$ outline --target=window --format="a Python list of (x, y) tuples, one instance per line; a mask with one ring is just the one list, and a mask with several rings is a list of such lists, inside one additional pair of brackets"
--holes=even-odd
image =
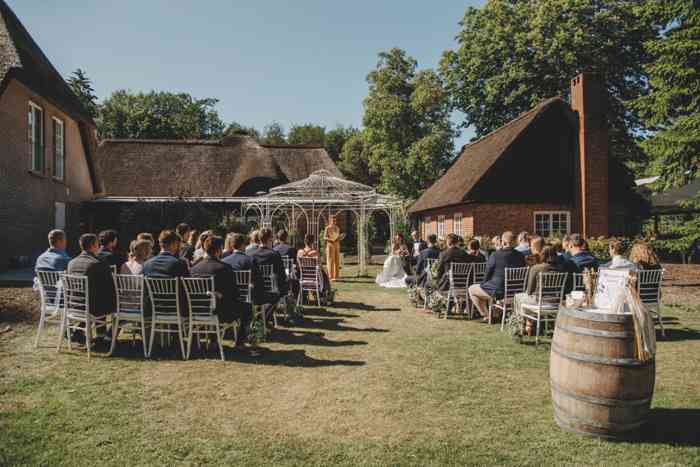
[(437, 233), (438, 237), (443, 237), (445, 233), (445, 217), (444, 215), (440, 215), (439, 217), (438, 215), (437, 228)]
[(65, 163), (65, 139), (64, 122), (53, 117), (53, 141), (54, 153), (53, 176), (57, 179), (62, 180), (64, 179)]
[(462, 236), (463, 234), (462, 218), (462, 214), (460, 213), (455, 213), (453, 217), (453, 233), (457, 235)]
[(556, 235), (561, 236), (570, 233), (570, 213), (567, 211), (555, 211), (551, 212), (534, 212), (534, 230), (536, 234), (544, 237), (548, 237)]
[(29, 105), (28, 118), (28, 122), (31, 165), (31, 170), (37, 172), (42, 172), (44, 167), (44, 156), (43, 152), (44, 146), (43, 110), (30, 101)]
[(54, 228), (57, 229), (65, 230), (66, 226), (66, 207), (65, 203), (59, 202), (55, 202), (55, 219)]

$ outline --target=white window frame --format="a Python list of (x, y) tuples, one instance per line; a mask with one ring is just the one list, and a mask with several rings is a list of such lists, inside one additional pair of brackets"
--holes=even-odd
[[(52, 117), (54, 134), (53, 137), (54, 149), (53, 166), (53, 176), (55, 179), (63, 181), (65, 178), (65, 125), (64, 121), (56, 117)], [(60, 127), (61, 131), (61, 136), (60, 145), (57, 138), (57, 134), (56, 130)], [(60, 166), (62, 171), (59, 174), (57, 170), (58, 166), (59, 155), (61, 162)]]
[(54, 213), (54, 228), (66, 231), (66, 204), (62, 202), (55, 202), (54, 205), (55, 208)]
[[(30, 155), (30, 170), (37, 173), (43, 173), (46, 164), (44, 152), (45, 152), (44, 140), (45, 136), (44, 119), (44, 109), (40, 106), (29, 100), (28, 119), (28, 140), (30, 147), (29, 155)], [(37, 155), (35, 152), (37, 148), (35, 137), (35, 117), (34, 112), (36, 111), (41, 112), (41, 116), (39, 130), (39, 144), (41, 154)], [(38, 168), (35, 164), (38, 158), (40, 165)]]
[(437, 218), (437, 233), (438, 237), (444, 237), (445, 233), (445, 215), (438, 215)]
[(542, 235), (537, 231), (537, 216), (548, 216), (549, 222), (549, 236), (554, 235), (553, 226), (553, 215), (560, 215), (564, 214), (566, 217), (566, 232), (563, 232), (563, 234), (571, 234), (571, 215), (570, 211), (535, 211), (533, 214), (533, 232), (538, 235)]
[(463, 216), (461, 212), (457, 213), (453, 213), (453, 220), (452, 229), (454, 234), (461, 236), (463, 235)]

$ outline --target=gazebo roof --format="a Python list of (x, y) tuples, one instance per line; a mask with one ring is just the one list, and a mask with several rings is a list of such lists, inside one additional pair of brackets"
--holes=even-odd
[(307, 178), (270, 189), (269, 193), (267, 197), (299, 198), (326, 199), (355, 199), (376, 196), (376, 192), (372, 187), (356, 182), (350, 181), (336, 175), (325, 169), (321, 169), (313, 172)]

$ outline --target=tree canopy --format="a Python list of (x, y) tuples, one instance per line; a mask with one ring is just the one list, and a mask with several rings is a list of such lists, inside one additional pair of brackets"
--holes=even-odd
[(97, 118), (99, 111), (97, 95), (96, 96), (90, 79), (84, 70), (78, 68), (67, 80), (68, 85), (78, 98), (85, 109), (93, 119)]
[(326, 134), (325, 127), (318, 125), (307, 123), (309, 124), (296, 125), (298, 124), (292, 125), (287, 136), (287, 143), (295, 145), (314, 145), (323, 146), (325, 142), (325, 138)]
[(282, 145), (287, 144), (287, 142), (284, 128), (278, 121), (274, 121), (264, 127), (260, 141), (262, 144), (277, 145)]

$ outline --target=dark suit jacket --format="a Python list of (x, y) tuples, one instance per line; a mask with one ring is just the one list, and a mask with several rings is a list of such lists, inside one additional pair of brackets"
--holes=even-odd
[(67, 272), (69, 274), (88, 276), (88, 288), (90, 304), (90, 313), (95, 316), (101, 316), (115, 311), (116, 303), (116, 299), (115, 290), (110, 268), (108, 263), (100, 260), (94, 255), (84, 251), (79, 255), (68, 263)]
[(438, 283), (438, 288), (443, 291), (449, 289), (449, 273), (452, 263), (470, 263), (475, 262), (475, 257), (468, 255), (466, 251), (456, 246), (455, 247), (451, 247), (445, 250), (440, 254), (437, 269), (436, 279)]
[(235, 252), (223, 259), (222, 261), (230, 266), (231, 266), (232, 270), (237, 271), (249, 270), (252, 271), (256, 269), (254, 261), (252, 257), (240, 251), (235, 251)]
[(180, 249), (179, 254), (179, 258), (184, 260), (188, 262), (188, 263), (192, 261), (194, 254), (195, 249), (193, 245), (191, 245), (188, 243), (182, 243)]
[(127, 262), (126, 258), (119, 254), (106, 249), (103, 247), (97, 252), (97, 258), (102, 261), (106, 262), (109, 266), (116, 266), (116, 270), (119, 271), (122, 265)]
[(197, 277), (213, 277), (215, 291), (221, 294), (221, 298), (217, 298), (217, 303), (215, 313), (223, 322), (232, 322), (235, 318), (234, 309), (238, 294), (236, 293), (234, 279), (235, 281), (233, 270), (230, 265), (224, 263), (216, 258), (206, 257), (191, 269), (191, 275)]
[(525, 266), (525, 260), (523, 254), (511, 248), (494, 251), (490, 256), (487, 263), (485, 278), (480, 287), (486, 292), (493, 297), (502, 297), (505, 287), (505, 268), (517, 268)]
[[(280, 253), (261, 245), (251, 256), (255, 264), (254, 289), (255, 300), (257, 304), (275, 303), (282, 296), (286, 295), (288, 291), (288, 282), (287, 277)], [(261, 270), (264, 265), (273, 265), (273, 272), (276, 276), (279, 290), (279, 295), (274, 296), (264, 291), (264, 284), (261, 275)]]
[(273, 250), (279, 253), (283, 257), (287, 257), (296, 260), (297, 254), (297, 250), (291, 246), (285, 243), (285, 244), (280, 243), (275, 246)]
[(530, 295), (536, 294), (538, 290), (538, 277), (540, 273), (566, 272), (565, 265), (561, 262), (557, 261), (554, 263), (539, 263), (529, 268), (525, 292)]
[(159, 254), (147, 260), (143, 266), (143, 275), (148, 277), (163, 278), (168, 278), (189, 276), (189, 270), (185, 261), (175, 256), (168, 252), (161, 251)]

